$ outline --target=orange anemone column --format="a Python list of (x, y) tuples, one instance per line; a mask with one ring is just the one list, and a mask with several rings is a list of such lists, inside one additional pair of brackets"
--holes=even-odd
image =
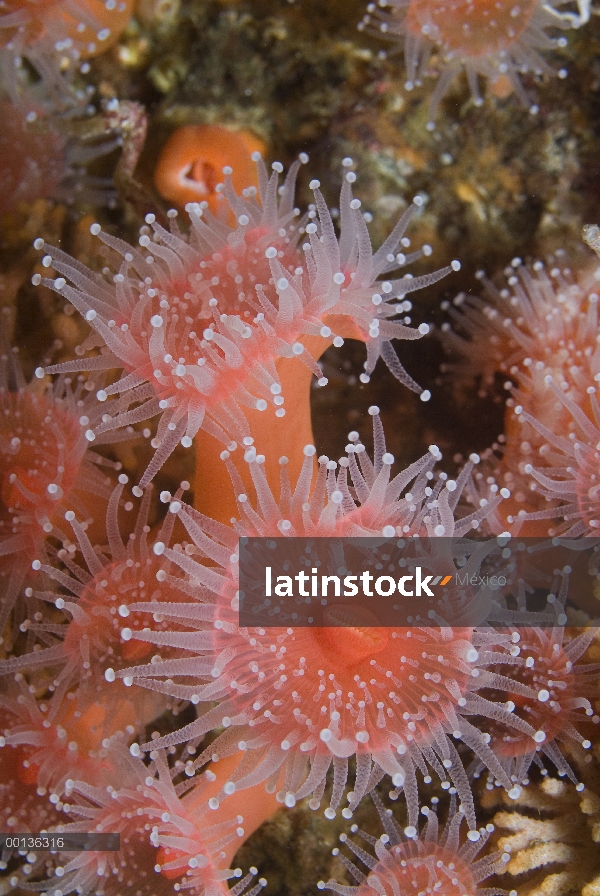
[[(224, 800), (213, 811), (212, 806), (215, 797), (229, 780), (245, 756), (244, 751), (238, 751), (232, 755), (210, 764), (207, 770), (215, 776), (211, 782), (194, 788), (182, 797), (181, 802), (191, 817), (201, 819), (204, 824), (217, 824), (230, 821), (232, 817), (238, 815), (242, 817), (243, 835), (239, 838), (224, 846), (222, 852), (221, 868), (231, 867), (234, 856), (248, 838), (283, 805), (276, 797), (276, 793), (283, 785), (285, 774), (283, 769), (274, 792), (267, 792), (264, 781), (250, 787), (235, 792)], [(204, 814), (207, 806), (212, 808), (208, 816)]]
[[(257, 452), (265, 456), (264, 471), (274, 495), (279, 495), (280, 471), (279, 459), (283, 456), (288, 458), (287, 471), (292, 485), (296, 482), (304, 461), (303, 447), (314, 442), (311, 417), (310, 394), (312, 371), (297, 358), (280, 358), (275, 363), (285, 399), (286, 416), (277, 418), (272, 412), (244, 409), (250, 428), (248, 435), (254, 439), (253, 445)], [(239, 516), (235, 494), (229, 475), (221, 457), (224, 445), (202, 430), (195, 437), (196, 453), (196, 469), (194, 493), (194, 506), (204, 514), (226, 524)], [(239, 446), (232, 458), (245, 486), (253, 495), (254, 489), (247, 464), (242, 462), (244, 447)], [(319, 358), (332, 342), (328, 339), (320, 337), (303, 337), (302, 342), (315, 359)]]

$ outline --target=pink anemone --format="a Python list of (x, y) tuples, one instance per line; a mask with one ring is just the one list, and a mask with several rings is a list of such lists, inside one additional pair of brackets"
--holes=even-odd
[[(474, 104), (479, 107), (483, 102), (479, 87), (479, 76), (485, 77), (505, 95), (512, 91), (532, 113), (537, 113), (538, 107), (532, 103), (521, 82), (522, 73), (551, 76), (556, 73), (539, 52), (566, 46), (566, 38), (549, 36), (548, 29), (564, 29), (583, 22), (585, 17), (561, 12), (562, 0), (528, 0), (517, 5), (511, 0), (380, 0), (367, 5), (367, 13), (360, 27), (402, 46), (404, 52), (407, 77), (405, 86), (408, 91), (421, 83), (429, 68), (432, 52), (437, 52), (441, 72), (429, 103), (429, 130), (434, 128), (433, 120), (439, 105), (456, 76), (464, 69)], [(566, 70), (560, 69), (557, 76), (566, 77)]]
[[(348, 758), (356, 754), (357, 774), (347, 814), (385, 772), (406, 793), (411, 819), (418, 813), (417, 770), (430, 782), (429, 764), (449, 788), (449, 776), (459, 792), (471, 827), (475, 824), (470, 786), (451, 736), (461, 737), (508, 786), (508, 778), (467, 715), (492, 712), (510, 725), (511, 714), (478, 696), (479, 635), (470, 627), (443, 630), (435, 628), (383, 629), (359, 616), (350, 629), (264, 628), (248, 629), (239, 626), (237, 548), (241, 535), (373, 535), (466, 533), (500, 503), (499, 494), (461, 520), (453, 515), (468, 474), (457, 484), (442, 474), (435, 483), (432, 467), (440, 452), (435, 448), (406, 470), (391, 478), (392, 456), (386, 452), (382, 429), (375, 414), (375, 459), (371, 462), (360, 443), (353, 441), (339, 465), (323, 457), (313, 486), (313, 446), (306, 446), (304, 468), (293, 491), (282, 463), (282, 490), (277, 502), (262, 471), (262, 457), (251, 447), (246, 453), (257, 495), (256, 506), (238, 492), (241, 519), (231, 529), (183, 505), (177, 511), (192, 541), (178, 552), (156, 544), (154, 549), (185, 571), (187, 584), (179, 586), (189, 603), (176, 604), (172, 615), (188, 621), (192, 640), (196, 631), (212, 631), (210, 648), (198, 653), (175, 631), (168, 643), (182, 646), (179, 660), (155, 658), (153, 662), (117, 672), (117, 678), (197, 703), (217, 702), (196, 721), (154, 743), (157, 747), (197, 740), (217, 725), (226, 728), (192, 765), (196, 769), (209, 759), (239, 754), (241, 762), (212, 801), (216, 809), (222, 797), (265, 780), (273, 788), (285, 773), (280, 799), (288, 805), (309, 794), (316, 809), (324, 792), (327, 770), (334, 766), (333, 791), (326, 814), (332, 818), (341, 800), (348, 773)], [(210, 629), (197, 621), (199, 608), (212, 611)], [(135, 629), (132, 635), (159, 645), (161, 637)], [(161, 605), (161, 614), (169, 615), (168, 606)]]
[[(73, 511), (67, 511), (65, 517), (70, 522), (75, 538), (70, 550), (62, 548), (52, 563), (33, 562), (33, 568), (44, 573), (52, 583), (56, 583), (62, 590), (32, 590), (31, 596), (64, 611), (69, 621), (61, 625), (48, 621), (27, 620), (21, 627), (52, 643), (48, 646), (0, 661), (0, 676), (20, 672), (61, 667), (52, 681), (54, 704), (71, 699), (81, 712), (94, 703), (107, 700), (111, 693), (106, 687), (106, 670), (123, 668), (149, 654), (152, 647), (139, 640), (132, 640), (125, 621), (133, 611), (138, 623), (157, 632), (172, 629), (172, 623), (157, 622), (151, 613), (143, 613), (145, 601), (171, 603), (176, 594), (165, 580), (166, 574), (165, 564), (153, 553), (149, 539), (148, 518), (152, 489), (148, 488), (126, 546), (121, 539), (118, 515), (123, 489), (128, 477), (122, 474), (109, 500), (106, 518), (106, 537), (109, 550), (93, 546)], [(135, 708), (140, 726), (148, 719), (159, 715), (164, 705), (156, 700), (137, 702)], [(169, 543), (176, 516), (170, 512), (154, 538), (162, 544)], [(179, 499), (188, 483), (184, 483), (174, 498)], [(83, 560), (83, 565), (77, 562), (77, 550)], [(132, 503), (127, 503), (126, 511), (132, 510)]]
[(256, 873), (256, 868), (229, 890), (225, 882), (242, 876), (241, 870), (223, 867), (224, 850), (233, 841), (243, 836), (242, 817), (234, 816), (228, 821), (210, 825), (205, 812), (188, 813), (181, 801), (163, 754), (157, 751), (149, 766), (131, 755), (122, 744), (114, 743), (109, 752), (113, 773), (109, 786), (101, 787), (77, 778), (68, 781), (69, 802), (63, 810), (76, 820), (62, 825), (61, 829), (65, 836), (88, 832), (120, 834), (120, 849), (116, 851), (86, 851), (62, 854), (60, 862), (54, 864), (54, 876), (43, 882), (44, 891), (50, 896), (67, 896), (70, 892), (86, 896), (120, 896), (127, 891), (140, 896), (164, 896), (182, 891), (198, 896), (242, 896), (256, 896), (267, 883), (263, 880), (246, 890)]
[(160, 415), (154, 456), (139, 484), (144, 488), (179, 442), (187, 448), (201, 428), (225, 445), (252, 435), (247, 413), (264, 413), (271, 405), (277, 418), (285, 415), (285, 401), (275, 361), (289, 359), (305, 364), (323, 385), (326, 381), (315, 359), (331, 344), (342, 345), (344, 335), (367, 342), (366, 380), (381, 355), (399, 380), (418, 392), (423, 392), (405, 371), (392, 348), (391, 339), (417, 339), (429, 330), (425, 323), (415, 330), (395, 319), (407, 306), (406, 296), (459, 268), (459, 262), (420, 277), (398, 274), (400, 268), (430, 248), (405, 255), (403, 234), (421, 199), (409, 207), (382, 246), (374, 253), (358, 199), (352, 196), (353, 171), (345, 174), (340, 199), (340, 232), (338, 237), (317, 181), (311, 181), (316, 203), (303, 218), (294, 207), (295, 181), (301, 160), (292, 165), (281, 189), (277, 185), (282, 166), (276, 162), (270, 179), (259, 155), (255, 153), (260, 185), (237, 194), (231, 184), (231, 169), (225, 169), (223, 191), (237, 224), (233, 227), (214, 217), (202, 203), (187, 205), (191, 228), (189, 238), (183, 237), (172, 216), (172, 232), (166, 231), (150, 214), (140, 236), (141, 251), (102, 231), (97, 223), (91, 228), (114, 253), (114, 272), (107, 277), (92, 272), (61, 251), (36, 240), (35, 247), (49, 251), (42, 263), (62, 275), (51, 279), (33, 276), (69, 300), (91, 325), (107, 348), (100, 355), (44, 368), (49, 374), (123, 367), (121, 379), (97, 393), (101, 402), (114, 395), (120, 397), (106, 405), (109, 418), (86, 432), (90, 441), (105, 432)]
[[(64, 514), (67, 507), (75, 509), (86, 527), (90, 521), (91, 500), (108, 499), (112, 481), (100, 471), (103, 466), (114, 469), (116, 465), (90, 450), (85, 431), (100, 421), (102, 412), (93, 395), (94, 383), (83, 378), (59, 377), (53, 385), (35, 382), (26, 385), (15, 350), (6, 348), (0, 359), (0, 456), (2, 460), (0, 479), (0, 577), (3, 592), (0, 610), (0, 631), (2, 631), (24, 583), (33, 557), (46, 555), (46, 539), (51, 537), (61, 543), (70, 541), (64, 531)], [(122, 432), (106, 434), (97, 441), (99, 445), (129, 438), (133, 433), (126, 427)]]
[(493, 825), (470, 831), (462, 844), (460, 831), (464, 815), (453, 799), (445, 827), (440, 831), (436, 811), (423, 806), (426, 822), (421, 833), (412, 824), (402, 830), (393, 817), (391, 810), (386, 810), (377, 796), (372, 795), (383, 825), (385, 833), (376, 839), (352, 825), (352, 832), (357, 833), (374, 848), (374, 856), (356, 844), (344, 834), (340, 835), (340, 841), (347, 846), (366, 869), (366, 873), (337, 849), (333, 850), (357, 884), (343, 885), (334, 880), (317, 883), (320, 890), (327, 889), (344, 896), (397, 896), (401, 893), (434, 893), (440, 896), (517, 896), (515, 891), (508, 892), (500, 888), (480, 887), (481, 883), (491, 876), (504, 870), (510, 856), (499, 852), (477, 858), (493, 830)]

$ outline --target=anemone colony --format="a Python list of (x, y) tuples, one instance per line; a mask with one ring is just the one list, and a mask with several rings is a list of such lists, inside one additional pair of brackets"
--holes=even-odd
[[(321, 841), (355, 816), (369, 828), (369, 794), (386, 833), (376, 836), (351, 824), (370, 850), (342, 834), (330, 860), (317, 845), (300, 876), (326, 870), (311, 886), (346, 895), (600, 893), (599, 862), (582, 853), (580, 874), (540, 876), (536, 869), (562, 860), (554, 830), (546, 857), (512, 855), (548, 827), (519, 814), (519, 807), (547, 810), (548, 794), (561, 794), (570, 813), (599, 814), (599, 649), (593, 621), (594, 581), (565, 565), (543, 578), (527, 564), (495, 623), (479, 624), (462, 613), (483, 593), (473, 588), (484, 555), (470, 536), (593, 537), (600, 526), (599, 262), (576, 245), (531, 263), (513, 257), (501, 280), (477, 273), (481, 290), (455, 293), (460, 261), (431, 266), (429, 243), (411, 249), (408, 225), (422, 214), (434, 182), (411, 151), (421, 184), (411, 204), (398, 195), (399, 161), (389, 202), (399, 213), (374, 251), (365, 204), (360, 157), (378, 184), (384, 118), (372, 97), (392, 93), (403, 110), (402, 66), (377, 43), (382, 36), (403, 55), (416, 145), (433, 147), (446, 115), (456, 152), (479, 115), (521, 114), (519, 100), (544, 128), (549, 80), (568, 75), (558, 62), (570, 29), (591, 28), (589, 3), (491, 0), (390, 0), (369, 4), (356, 36), (335, 53), (353, 52), (355, 86), (339, 85), (359, 126), (331, 119), (341, 187), (336, 207), (315, 175), (325, 163), (322, 142), (280, 139), (287, 165), (272, 160), (276, 124), (302, 38), (312, 26), (309, 1), (268, 22), (257, 57), (242, 68), (256, 31), (251, 0), (243, 16), (217, 1), (178, 3), (0, 1), (0, 169), (4, 188), (0, 203), (0, 834), (120, 833), (120, 851), (45, 851), (1, 841), (0, 894), (159, 896), (170, 893), (246, 896), (279, 891), (260, 867), (237, 868), (237, 850), (273, 814), (319, 811)], [(294, 536), (383, 538), (437, 545), (443, 536), (463, 540), (465, 556), (445, 558), (466, 580), (456, 624), (389, 628), (365, 607), (338, 605), (341, 627), (250, 627), (240, 624), (240, 550), (248, 539)], [(476, 401), (504, 408), (503, 434), (451, 459), (415, 433), (399, 439), (408, 427), (365, 396), (398, 394), (416, 421), (433, 396), (409, 374), (417, 356), (406, 344), (425, 338), (446, 354), (439, 385), (458, 409)], [(348, 377), (373, 432), (352, 430), (332, 459), (315, 448), (310, 406), (340, 386), (335, 350), (352, 340), (366, 344), (362, 373)], [(234, 79), (241, 64), (244, 116), (214, 102)], [(213, 106), (195, 112), (178, 102), (194, 84), (214, 90)], [(418, 311), (420, 295), (444, 296), (436, 335)], [(268, 113), (253, 96), (259, 73), (276, 84)], [(335, 408), (330, 442), (360, 413), (341, 404)], [(236, 50), (207, 51), (208, 35), (220, 40), (244, 35)], [(499, 824), (525, 834), (499, 838), (492, 819), (495, 805), (517, 807), (496, 816)], [(442, 444), (452, 446), (457, 423), (435, 421)], [(317, 90), (307, 113), (318, 119), (327, 101)], [(56, 338), (52, 344), (35, 321), (44, 313)], [(358, 59), (369, 59), (376, 82), (359, 74)], [(531, 609), (526, 597), (543, 590), (545, 606)], [(165, 47), (172, 41), (180, 56), (166, 65)], [(472, 189), (461, 183), (456, 194), (471, 203)], [(427, 209), (430, 241), (441, 243)], [(165, 95), (161, 112), (148, 82)], [(269, 56), (273, 40), (290, 54)], [(399, 444), (404, 465), (387, 448)], [(430, 97), (423, 83), (437, 73)], [(330, 23), (343, 15), (332, 3)], [(375, 370), (382, 358), (390, 379)]]

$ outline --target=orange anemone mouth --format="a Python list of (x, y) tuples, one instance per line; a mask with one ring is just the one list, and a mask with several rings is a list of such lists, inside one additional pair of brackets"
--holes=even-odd
[(222, 178), (220, 178), (215, 167), (209, 162), (201, 158), (198, 158), (191, 162), (187, 169), (183, 171), (179, 182), (191, 189), (196, 189), (199, 196), (204, 197), (216, 192), (216, 187)]
[(327, 626), (315, 629), (315, 635), (322, 649), (341, 666), (347, 667), (357, 665), (369, 657), (386, 650), (389, 638), (387, 630), (379, 626), (377, 617), (367, 609), (356, 605), (348, 605), (336, 604), (324, 610), (323, 619)]

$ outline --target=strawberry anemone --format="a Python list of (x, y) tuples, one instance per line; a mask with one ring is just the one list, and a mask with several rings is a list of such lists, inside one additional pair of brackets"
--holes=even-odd
[(225, 881), (241, 877), (242, 871), (222, 867), (225, 847), (243, 835), (240, 815), (217, 825), (207, 824), (206, 810), (199, 810), (193, 816), (183, 807), (163, 754), (157, 751), (149, 766), (131, 755), (122, 744), (114, 743), (108, 751), (114, 776), (108, 786), (101, 787), (76, 778), (68, 781), (69, 802), (63, 809), (74, 821), (61, 825), (64, 834), (79, 834), (87, 831), (120, 834), (120, 850), (111, 852), (89, 851), (68, 854), (52, 868), (54, 875), (34, 886), (51, 896), (67, 896), (70, 892), (84, 896), (109, 896), (131, 891), (140, 896), (164, 896), (182, 891), (199, 896), (242, 896), (256, 896), (267, 882), (263, 880), (246, 890), (256, 873), (255, 868), (229, 890)]
[(109, 153), (122, 144), (120, 138), (114, 134), (91, 135), (77, 135), (77, 127), (82, 122), (74, 115), (55, 120), (38, 105), (37, 111), (29, 110), (5, 100), (0, 100), (0, 114), (3, 124), (0, 134), (0, 174), (4, 187), (0, 200), (0, 215), (3, 221), (3, 228), (8, 228), (16, 213), (23, 209), (29, 214), (32, 203), (42, 199), (53, 199), (71, 205), (76, 199), (104, 206), (113, 206), (117, 199), (111, 178), (91, 175), (86, 169), (87, 164)]
[[(33, 557), (46, 555), (45, 541), (49, 536), (62, 543), (70, 542), (63, 529), (65, 509), (74, 506), (86, 526), (91, 522), (90, 504), (99, 499), (109, 499), (112, 481), (100, 471), (102, 466), (114, 469), (116, 465), (90, 450), (85, 434), (87, 428), (101, 420), (102, 410), (93, 396), (94, 382), (61, 375), (53, 385), (37, 383), (26, 384), (14, 349), (6, 349), (0, 360), (0, 456), (2, 460), (0, 479), (0, 580), (3, 584), (0, 606), (0, 631), (2, 631), (24, 583)], [(130, 437), (132, 431), (126, 429), (120, 433), (108, 433), (98, 440), (98, 445)]]
[(401, 366), (390, 340), (419, 338), (429, 330), (425, 323), (415, 330), (394, 319), (408, 304), (404, 297), (461, 267), (458, 263), (419, 277), (398, 274), (400, 268), (430, 248), (405, 255), (403, 234), (421, 199), (409, 207), (383, 245), (374, 253), (358, 199), (352, 196), (353, 171), (346, 172), (340, 197), (340, 235), (336, 236), (331, 216), (316, 181), (311, 182), (316, 202), (302, 218), (294, 207), (295, 180), (304, 155), (290, 168), (282, 188), (277, 185), (283, 166), (275, 161), (270, 178), (258, 153), (254, 153), (260, 186), (235, 193), (227, 167), (222, 190), (237, 224), (232, 227), (212, 215), (204, 203), (187, 205), (191, 231), (187, 239), (178, 229), (174, 211), (170, 233), (150, 215), (140, 235), (140, 250), (104, 232), (97, 223), (91, 228), (115, 254), (115, 272), (106, 277), (90, 271), (61, 251), (36, 240), (36, 248), (48, 250), (41, 263), (62, 275), (53, 279), (33, 276), (69, 300), (87, 320), (106, 346), (104, 354), (45, 368), (49, 374), (123, 367), (121, 379), (97, 393), (101, 401), (114, 394), (119, 396), (108, 419), (87, 432), (91, 440), (105, 432), (160, 415), (154, 446), (157, 450), (139, 484), (144, 488), (179, 442), (187, 448), (201, 429), (226, 446), (251, 435), (251, 422), (272, 406), (276, 420), (286, 415), (277, 361), (295, 361), (294, 370), (307, 367), (306, 403), (311, 374), (323, 385), (327, 382), (315, 359), (331, 344), (341, 345), (345, 335), (367, 343), (366, 380), (381, 355), (399, 381), (427, 397)]
[(184, 125), (173, 132), (162, 149), (154, 171), (154, 182), (157, 190), (163, 198), (183, 208), (189, 202), (207, 201), (210, 209), (217, 216), (224, 197), (216, 188), (221, 182), (223, 166), (233, 167), (232, 180), (233, 186), (239, 191), (257, 183), (256, 170), (251, 158), (252, 152), (264, 150), (264, 143), (250, 131), (235, 131), (220, 125)]
[[(227, 795), (267, 781), (267, 791), (280, 787), (279, 800), (289, 806), (312, 793), (311, 807), (319, 808), (330, 766), (334, 772), (333, 792), (325, 815), (333, 817), (345, 790), (349, 757), (356, 756), (356, 782), (344, 815), (350, 815), (362, 797), (385, 772), (406, 793), (410, 819), (418, 815), (417, 770), (430, 782), (429, 764), (449, 789), (453, 781), (472, 827), (476, 824), (469, 783), (451, 736), (463, 738), (497, 777), (509, 783), (504, 771), (466, 715), (480, 712), (510, 722), (511, 714), (477, 696), (478, 634), (472, 627), (395, 629), (381, 628), (370, 612), (341, 606), (337, 610), (350, 613), (352, 625), (341, 628), (246, 628), (238, 625), (238, 538), (250, 535), (348, 535), (465, 534), (501, 501), (498, 495), (463, 519), (455, 519), (454, 510), (469, 470), (459, 486), (442, 474), (435, 483), (432, 468), (439, 451), (435, 446), (412, 466), (391, 477), (392, 456), (386, 451), (382, 428), (375, 414), (375, 456), (372, 462), (358, 441), (352, 441), (339, 464), (321, 456), (315, 484), (312, 466), (315, 448), (307, 445), (303, 470), (293, 490), (283, 462), (280, 496), (277, 502), (262, 470), (263, 458), (250, 446), (245, 455), (255, 486), (256, 504), (238, 492), (240, 519), (227, 527), (183, 505), (177, 510), (191, 540), (180, 552), (158, 545), (153, 548), (182, 569), (188, 582), (180, 590), (192, 600), (178, 605), (178, 615), (190, 621), (190, 638), (209, 627), (197, 623), (196, 607), (211, 608), (211, 648), (200, 652), (187, 648), (185, 639), (173, 634), (171, 644), (181, 643), (181, 658), (140, 665), (116, 673), (129, 686), (135, 684), (198, 703), (216, 702), (193, 723), (142, 748), (146, 750), (199, 739), (217, 725), (226, 728), (194, 762), (192, 768), (237, 754), (240, 762), (210, 801), (215, 810)], [(227, 456), (235, 486), (237, 471)]]
[(0, 9), (0, 62), (4, 82), (15, 101), (19, 95), (19, 70), (25, 58), (38, 74), (48, 92), (63, 100), (68, 91), (68, 82), (63, 73), (66, 68), (103, 52), (115, 43), (126, 26), (133, 12), (133, 0), (77, 0), (70, 2), (63, 0), (3, 0)]
[(555, 522), (554, 531), (581, 534), (593, 531), (597, 444), (600, 440), (595, 380), (600, 370), (600, 352), (597, 339), (599, 270), (595, 264), (575, 274), (559, 253), (546, 265), (539, 261), (528, 267), (517, 258), (505, 272), (506, 284), (501, 290), (479, 273), (485, 289), (481, 297), (459, 295), (452, 304), (442, 305), (452, 315), (460, 332), (453, 332), (448, 323), (442, 326), (444, 346), (454, 358), (443, 368), (456, 383), (477, 382), (482, 397), (492, 388), (496, 374), (506, 376), (505, 388), (513, 393), (507, 400), (504, 442), (500, 461), (489, 452), (479, 475), (491, 476), (509, 488), (514, 498), (503, 508), (508, 511), (503, 525), (513, 527), (519, 520), (520, 534), (545, 535)]
[[(532, 104), (520, 80), (520, 75), (525, 72), (548, 76), (556, 73), (539, 52), (565, 46), (567, 39), (551, 37), (546, 29), (566, 28), (583, 22), (585, 16), (579, 17), (559, 12), (560, 0), (544, 3), (539, 0), (532, 0), (516, 5), (510, 0), (383, 0), (368, 5), (367, 12), (360, 27), (394, 42), (403, 44), (407, 77), (405, 87), (408, 91), (420, 84), (427, 73), (432, 51), (437, 50), (442, 71), (429, 102), (429, 129), (434, 129), (433, 119), (440, 103), (457, 74), (464, 69), (474, 104), (480, 106), (483, 102), (478, 83), (480, 75), (491, 81), (501, 96), (514, 91), (520, 101), (534, 113), (539, 109)], [(559, 77), (566, 77), (566, 71), (562, 68), (558, 73)]]
[(0, 698), (0, 756), (4, 768), (8, 761), (15, 770), (15, 780), (24, 785), (35, 785), (38, 795), (49, 794), (52, 802), (57, 806), (65, 790), (66, 782), (73, 774), (98, 782), (111, 779), (112, 769), (106, 758), (106, 751), (115, 736), (132, 737), (136, 732), (134, 708), (129, 700), (112, 701), (102, 700), (81, 711), (72, 700), (55, 699), (49, 687), (47, 696), (36, 699), (33, 692), (42, 688), (44, 683), (34, 678), (35, 684), (27, 682), (22, 673), (17, 672), (13, 682), (3, 688)]
[(559, 377), (585, 393), (587, 374), (600, 368), (600, 347), (596, 339), (598, 328), (598, 290), (600, 282), (600, 269), (594, 264), (576, 274), (565, 261), (564, 253), (558, 253), (545, 264), (539, 260), (528, 266), (516, 257), (504, 271), (505, 283), (499, 288), (480, 271), (476, 276), (483, 286), (482, 296), (460, 294), (451, 302), (441, 303), (459, 329), (454, 332), (449, 322), (441, 326), (443, 345), (452, 358), (443, 369), (458, 383), (477, 382), (480, 396), (488, 395), (497, 373), (507, 377), (524, 389), (534, 373)]
[(563, 435), (558, 434), (559, 430), (552, 429), (526, 410), (527, 403), (515, 406), (516, 419), (534, 430), (543, 440), (538, 450), (539, 461), (531, 456), (523, 466), (524, 473), (532, 478), (529, 488), (549, 505), (538, 510), (520, 510), (513, 522), (521, 524), (533, 521), (539, 524), (546, 520), (548, 534), (571, 537), (584, 536), (596, 536), (600, 523), (600, 408), (597, 397), (597, 383), (600, 375), (600, 370), (586, 390), (586, 399), (580, 399), (575, 389), (565, 391), (557, 386), (550, 374), (544, 378), (545, 388), (559, 409), (568, 415)]
[(422, 809), (426, 822), (420, 834), (415, 826), (409, 825), (403, 831), (393, 817), (391, 810), (386, 810), (377, 796), (372, 794), (385, 832), (377, 839), (353, 826), (352, 833), (357, 833), (374, 848), (374, 856), (348, 838), (346, 834), (340, 835), (340, 841), (348, 847), (366, 869), (366, 874), (336, 847), (333, 851), (357, 883), (353, 885), (343, 885), (334, 880), (318, 882), (318, 888), (330, 890), (343, 896), (396, 896), (400, 893), (438, 894), (442, 896), (501, 896), (516, 896), (516, 892), (479, 886), (489, 877), (504, 870), (509, 859), (508, 853), (496, 853), (477, 858), (493, 830), (492, 824), (477, 830), (470, 830), (465, 841), (461, 843), (460, 829), (464, 816), (453, 800), (446, 826), (440, 832), (437, 813), (425, 805)]
[(588, 737), (600, 720), (591, 703), (596, 696), (599, 665), (581, 660), (596, 635), (596, 629), (591, 626), (581, 631), (568, 627), (563, 605), (568, 597), (569, 575), (565, 573), (554, 581), (549, 608), (554, 616), (553, 623), (540, 620), (540, 625), (509, 629), (504, 632), (506, 642), (499, 647), (494, 646), (486, 658), (486, 683), (490, 700), (501, 701), (514, 716), (527, 723), (529, 731), (534, 730), (533, 738), (522, 731), (502, 726), (491, 717), (488, 723), (487, 736), (493, 749), (513, 783), (508, 795), (517, 799), (533, 761), (541, 767), (543, 756), (552, 762), (561, 776), (565, 775), (582, 789), (571, 767), (561, 752), (561, 744), (580, 745), (587, 751), (592, 746)]
[[(109, 681), (115, 669), (126, 667), (133, 661), (142, 659), (151, 652), (151, 645), (140, 639), (133, 640), (125, 621), (132, 611), (136, 612), (136, 621), (147, 631), (173, 631), (173, 619), (166, 622), (155, 612), (144, 612), (145, 602), (172, 604), (175, 595), (164, 579), (167, 570), (152, 551), (152, 545), (148, 543), (148, 518), (152, 489), (147, 489), (127, 544), (123, 544), (119, 529), (118, 511), (127, 477), (122, 473), (109, 501), (106, 520), (107, 550), (93, 546), (73, 511), (67, 511), (65, 518), (70, 521), (75, 538), (71, 551), (61, 548), (53, 564), (34, 561), (32, 566), (61, 587), (62, 593), (52, 590), (32, 590), (32, 596), (43, 602), (51, 602), (70, 618), (66, 625), (28, 619), (21, 627), (40, 637), (52, 640), (52, 645), (0, 661), (0, 676), (25, 671), (62, 667), (52, 682), (55, 703), (67, 697), (81, 710), (110, 697), (111, 691), (106, 689), (105, 669), (110, 668)], [(155, 700), (135, 704), (136, 715), (140, 725), (160, 714), (164, 706)], [(169, 544), (175, 518), (174, 513), (169, 513), (154, 539)], [(183, 483), (171, 505), (180, 498), (187, 483)], [(76, 561), (76, 549), (83, 560), (84, 567)], [(133, 505), (129, 502), (124, 508), (131, 510)]]

